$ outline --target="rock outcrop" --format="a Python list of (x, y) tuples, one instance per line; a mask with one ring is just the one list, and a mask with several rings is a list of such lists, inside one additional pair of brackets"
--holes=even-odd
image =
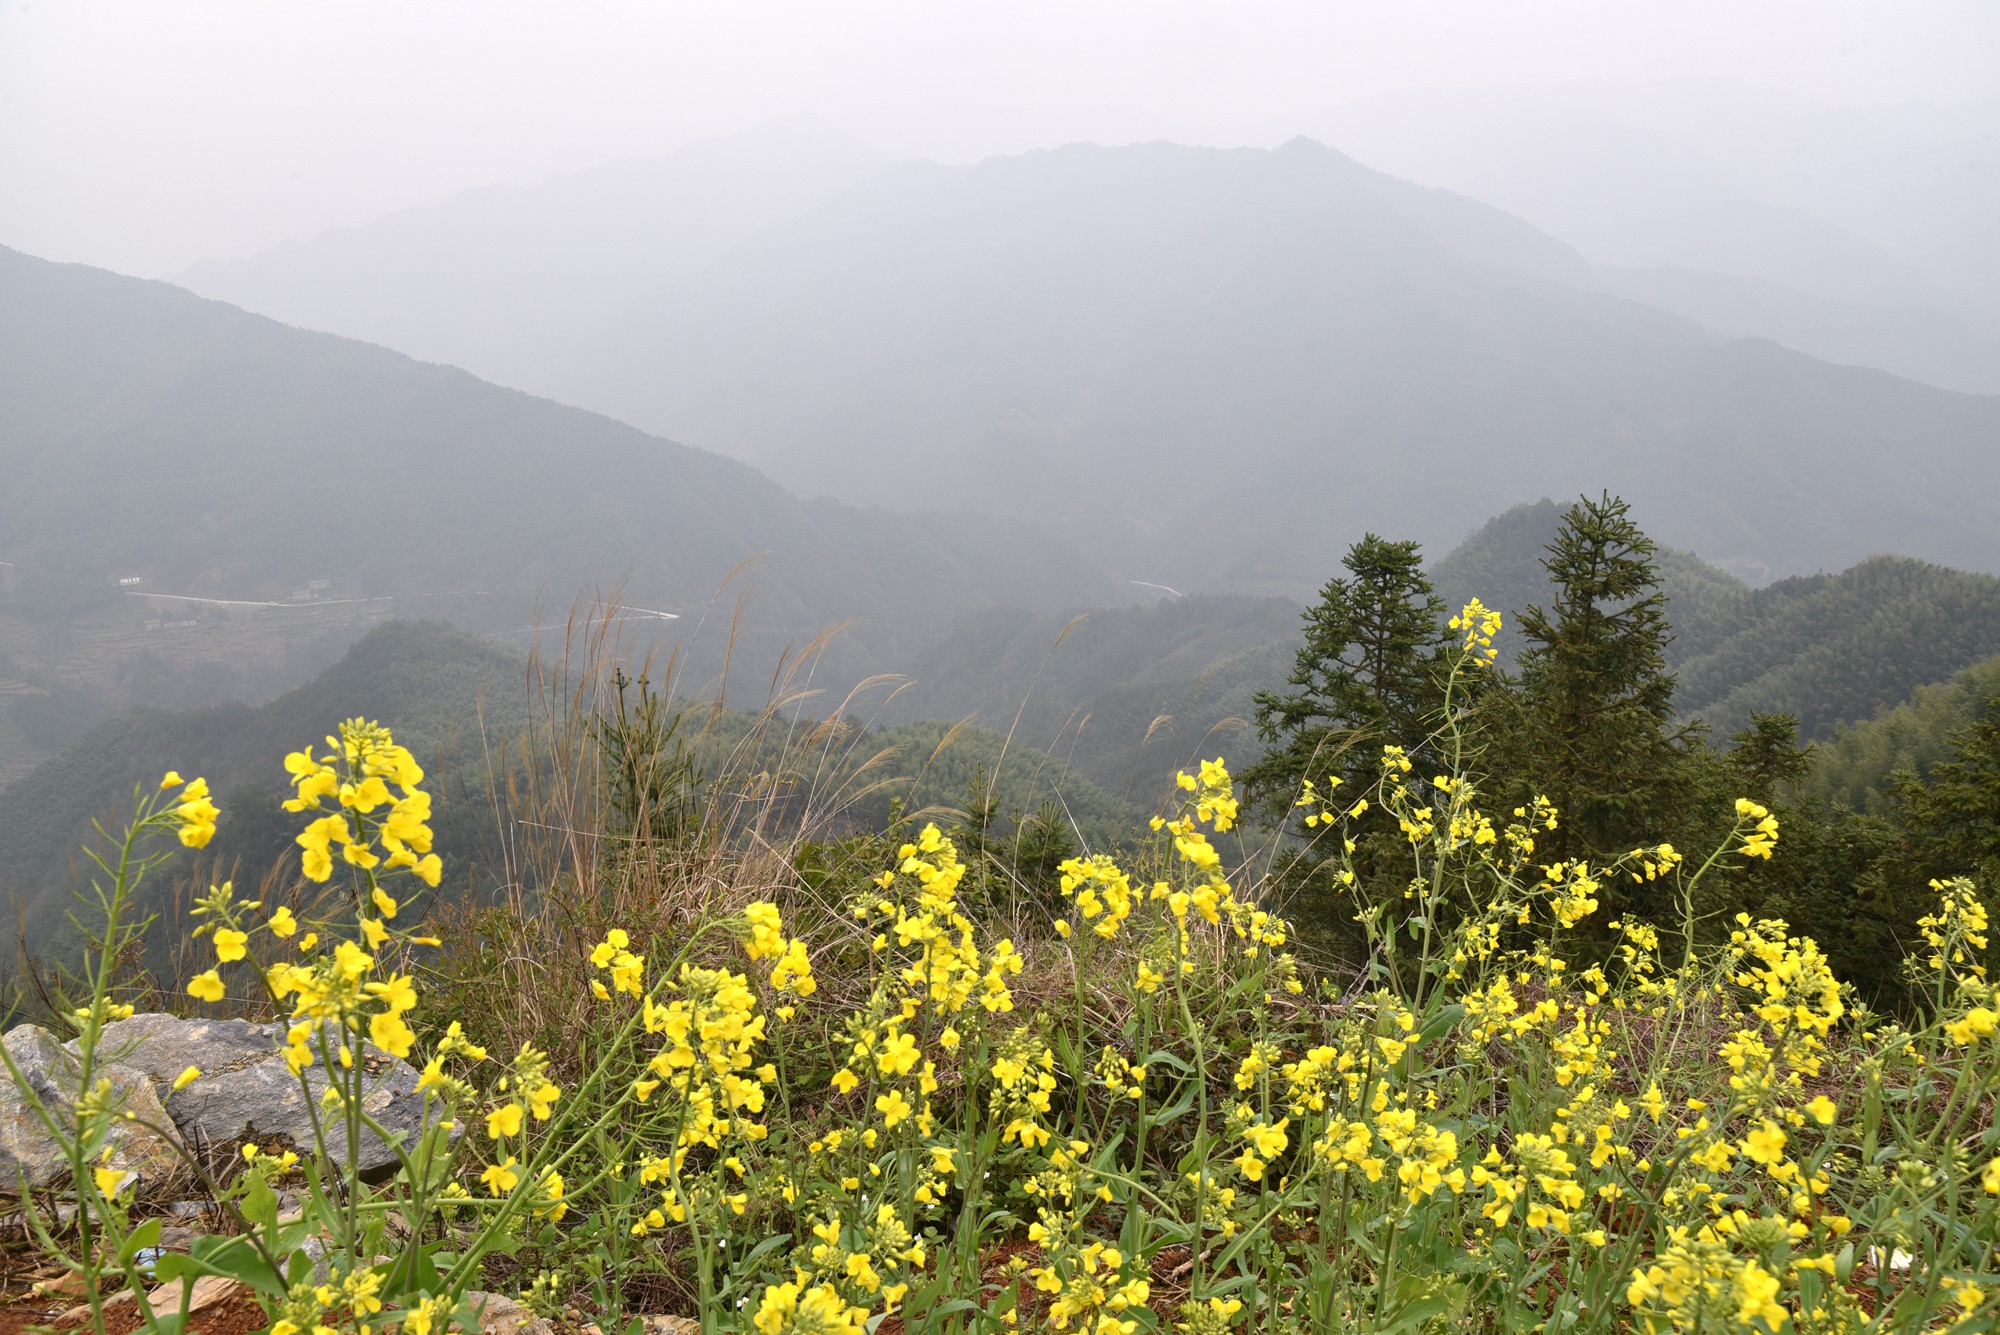
[[(285, 1026), (236, 1020), (190, 1020), (150, 1012), (105, 1025), (100, 1045), (102, 1059), (143, 1074), (164, 1100), (166, 1112), (191, 1148), (206, 1152), (253, 1140), (263, 1144), (281, 1140), (305, 1154), (315, 1147), (313, 1120), (328, 1079), (322, 1066), (309, 1067), (305, 1089), (282, 1060)], [(425, 1124), (425, 1098), (418, 1088), (419, 1072), (408, 1063), (370, 1046), (356, 1055), (366, 1072), (363, 1105), (370, 1116), (409, 1148)], [(378, 1135), (365, 1132), (357, 1159), (364, 1174), (384, 1171), (397, 1164), (395, 1153)], [(328, 1153), (335, 1163), (346, 1164), (348, 1148), (343, 1137), (329, 1137)], [(173, 1082), (189, 1065), (199, 1069), (203, 1075), (181, 1091), (172, 1090)]]
[[(134, 1175), (140, 1194), (157, 1195), (178, 1185), (186, 1177), (186, 1165), (174, 1140), (174, 1126), (152, 1082), (128, 1066), (100, 1061), (92, 1082), (109, 1079), (114, 1103), (136, 1119), (122, 1120), (111, 1130), (109, 1168)], [(39, 1120), (27, 1097), (13, 1080), (0, 1078), (0, 1190), (15, 1194), (66, 1185), (70, 1168), (57, 1140)], [(47, 1030), (25, 1023), (6, 1034), (3, 1041), (19, 1078), (60, 1122), (72, 1117), (82, 1069), (76, 1055)]]

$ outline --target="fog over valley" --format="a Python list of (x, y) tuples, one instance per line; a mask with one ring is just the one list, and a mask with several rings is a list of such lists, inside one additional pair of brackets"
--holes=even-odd
[[(749, 690), (822, 630), (819, 685), (910, 677), (884, 716), (1006, 721), (1025, 695), (1069, 699), (1065, 687), (972, 670), (981, 638), (1038, 662), (1074, 613), (1133, 620), (1158, 661), (1111, 671), (1078, 645), (1049, 657), (1051, 679), (1134, 693), (1134, 721), (1186, 713), (1174, 697), (1226, 662), (1269, 662), (1346, 550), (1369, 530), (1422, 542), (1434, 566), (1497, 514), (1610, 492), (1627, 499), (1648, 532), (1751, 598), (1888, 554), (1968, 573), (2000, 572), (2000, 108), (1979, 78), (1989, 15), (1935, 6), (1906, 23), (1847, 11), (1748, 18), (1732, 42), (1554, 7), (1505, 23), (1466, 9), (1449, 33), (1305, 13), (1225, 30), (1177, 12), (1092, 95), (1084, 72), (975, 13), (887, 28), (810, 21), (740, 67), (727, 89), (689, 73), (680, 90), (636, 84), (629, 50), (667, 39), (660, 15), (581, 23), (540, 54), (524, 10), (478, 40), (490, 64), (428, 79), (410, 49), (381, 61), (381, 104), (356, 114), (376, 162), (337, 188), (329, 177), (361, 142), (277, 89), (257, 54), (307, 28), (219, 5), (227, 50), (175, 46), (186, 36), (154, 15), (117, 40), (33, 6), (0, 17), (12, 80), (0, 162), (22, 188), (1, 209), (0, 779), (16, 780), (92, 726), (131, 708), (259, 702), (311, 675), (371, 624), (441, 620), (523, 648), (579, 606), (600, 608), (620, 630), (671, 651), (690, 684)], [(84, 119), (51, 63), (97, 49), (105, 66), (85, 79), (143, 139), (179, 127), (179, 182), (120, 167), (126, 149)], [(289, 57), (301, 92), (361, 61), (351, 44), (386, 20), (363, 10)], [(222, 83), (159, 107), (127, 44), (143, 32)], [(230, 78), (296, 132), (296, 167), (262, 169), (263, 151), (217, 100)], [(522, 70), (574, 81), (593, 51), (605, 83), (564, 110), (507, 100)], [(950, 87), (877, 43), (928, 32), (943, 62), (985, 53)], [(893, 73), (871, 91), (802, 73), (813, 32), (854, 67)], [(492, 135), (476, 153), (449, 147), (472, 131), (421, 102), (423, 88), (490, 112)], [(1196, 654), (1159, 617), (1185, 598), (1207, 608)], [(730, 19), (680, 33), (724, 53), (752, 39)], [(1918, 671), (1919, 683), (1969, 665), (1976, 644)], [(1846, 720), (1902, 698), (1901, 685), (1833, 713)], [(1567, 56), (1535, 45), (1546, 25), (1572, 24)], [(1104, 41), (1107, 29), (1071, 16), (1072, 37)], [(444, 39), (435, 14), (404, 34)]]

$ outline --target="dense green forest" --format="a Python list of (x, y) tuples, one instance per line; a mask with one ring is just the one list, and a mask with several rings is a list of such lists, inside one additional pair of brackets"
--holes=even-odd
[(1919, 688), (1910, 699), (1853, 724), (1836, 728), (1834, 738), (1816, 748), (1818, 762), (1801, 783), (1801, 792), (1828, 805), (1869, 812), (1887, 811), (1894, 805), (1890, 780), (1900, 772), (1926, 782), (1941, 763), (1946, 763), (1960, 750), (1960, 740), (2000, 698), (2000, 655), (1966, 669), (1947, 682)]
[[(1830, 732), (1838, 703), (1896, 689), (1982, 641), (1942, 633), (1960, 619), (1987, 633), (1998, 608), (1983, 578), (1883, 557), (1833, 579), (1798, 580), (1742, 593), (1652, 544), (1622, 501), (1607, 497), (1556, 511), (1553, 537), (1542, 549), (1540, 589), (1520, 581), (1511, 656), (1460, 685), (1448, 710), (1438, 675), (1456, 638), (1484, 632), (1443, 622), (1448, 607), (1418, 563), (1415, 544), (1365, 538), (1308, 614), (1309, 631), (1285, 686), (1259, 695), (1255, 720), (1271, 750), (1243, 776), (1260, 811), (1289, 823), (1302, 839), (1283, 871), (1304, 920), (1340, 937), (1354, 906), (1400, 895), (1396, 879), (1347, 887), (1326, 880), (1330, 862), (1288, 806), (1303, 780), (1367, 779), (1383, 743), (1405, 739), (1419, 768), (1470, 755), (1488, 801), (1523, 811), (1544, 795), (1561, 811), (1561, 824), (1537, 840), (1536, 859), (1579, 870), (1661, 842), (1683, 853), (1713, 847), (1737, 798), (1767, 805), (1783, 833), (1768, 859), (1737, 868), (1698, 904), (1663, 901), (1648, 883), (1589, 885), (1591, 901), (1702, 937), (1739, 910), (1782, 918), (1815, 939), (1870, 1002), (1895, 1007), (1903, 997), (1900, 964), (1932, 899), (1932, 878), (2000, 873), (1992, 813), (2000, 809), (2000, 667), (1991, 659), (1817, 746), (1804, 742), (1794, 713), (1749, 707), (1733, 731), (1706, 726), (1678, 696), (1681, 675), (1740, 657), (1780, 665), (1802, 656), (1823, 675), (1767, 671), (1769, 701), (1807, 701)], [(1694, 654), (1675, 654), (1675, 587), (1692, 588)], [(1912, 651), (1889, 626), (1937, 626), (1946, 643), (1936, 658)], [(1543, 514), (1515, 512), (1495, 524), (1518, 535), (1538, 530)], [(1839, 650), (1814, 661), (1797, 628), (1816, 617), (1817, 643)], [(1482, 554), (1497, 565), (1520, 550), (1488, 535)], [(1360, 852), (1388, 866), (1389, 847)], [(1439, 573), (1466, 577), (1455, 556)]]
[[(1865, 719), (2000, 651), (2000, 579), (1895, 556), (1874, 556), (1841, 573), (1789, 578), (1756, 589), (1689, 552), (1660, 548), (1654, 558), (1673, 633), (1664, 650), (1677, 678), (1675, 709), (1726, 736), (1746, 726), (1754, 713), (1791, 713), (1807, 740), (1829, 740), (1840, 723)], [(1517, 613), (1541, 597), (1547, 580), (1540, 563), (1561, 522), (1562, 508), (1546, 499), (1500, 514), (1435, 565), (1432, 575), (1439, 590), (1453, 606), (1474, 595), (1510, 615), (1498, 643), (1503, 663), (1512, 661), (1521, 644)]]

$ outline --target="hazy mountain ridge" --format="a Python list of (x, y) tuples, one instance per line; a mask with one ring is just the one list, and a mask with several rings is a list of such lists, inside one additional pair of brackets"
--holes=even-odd
[[(1454, 540), (1507, 502), (1610, 486), (1656, 514), (1662, 540), (1785, 575), (1844, 565), (1885, 547), (1970, 567), (2000, 568), (2000, 546), (1982, 489), (1999, 480), (2000, 401), (1961, 396), (1749, 342), (1726, 342), (1694, 323), (1548, 275), (1559, 249), (1537, 248), (1534, 263), (1495, 263), (1508, 246), (1466, 244), (1469, 218), (1498, 238), (1522, 236), (1519, 219), (1454, 202), (1459, 237), (1448, 247), (1427, 219), (1440, 195), (1384, 176), (1307, 140), (1273, 151), (1078, 147), (954, 168), (906, 165), (855, 187), (833, 204), (750, 242), (699, 278), (664, 288), (618, 321), (579, 359), (565, 397), (750, 458), (803, 489), (911, 505), (911, 489), (961, 495), (1062, 528), (1113, 569), (1166, 584), (1304, 596), (1358, 533), (1390, 514), (1431, 545)], [(1205, 529), (1237, 535), (1226, 552), (1184, 536)]]
[(2000, 338), (1959, 316), (1918, 306), (1869, 304), (1813, 295), (1767, 280), (1665, 266), (1648, 269), (1594, 269), (1594, 286), (1690, 319), (1731, 338), (1765, 338), (1826, 362), (1885, 370), (1903, 377), (1967, 393), (2000, 393)]
[[(11, 562), (0, 598), (0, 674), (40, 687), (65, 679), (69, 656), (117, 644), (120, 663), (90, 662), (108, 689), (136, 654), (153, 653), (165, 671), (203, 660), (197, 642), (246, 616), (273, 619), (260, 636), (298, 637), (298, 617), (349, 609), (452, 617), (477, 628), (522, 630), (538, 619), (558, 626), (578, 592), (624, 584), (624, 602), (686, 614), (664, 630), (689, 633), (720, 586), (747, 558), (769, 555), (730, 586), (705, 633), (705, 674), (734, 635), (740, 671), (757, 679), (781, 650), (847, 618), (862, 624), (835, 643), (830, 659), (851, 679), (902, 657), (938, 607), (1007, 602), (1046, 607), (1117, 603), (1133, 590), (1099, 573), (1060, 537), (1008, 520), (965, 514), (946, 497), (925, 517), (800, 500), (742, 463), (659, 439), (600, 416), (482, 383), (465, 373), (330, 335), (301, 332), (171, 287), (0, 251), (0, 470), (0, 560)], [(142, 578), (141, 592), (279, 605), (236, 607), (131, 598), (116, 579)], [(732, 627), (734, 598), (752, 589), (748, 617)], [(230, 698), (242, 684), (225, 678), (209, 701)]]
[[(2000, 263), (1987, 239), (2000, 224), (2000, 106), (1831, 107), (1727, 82), (1682, 80), (1650, 85), (1566, 85), (1401, 92), (1260, 125), (1170, 131), (1177, 142), (1276, 142), (1305, 133), (1388, 173), (1412, 204), (1411, 182), (1427, 182), (1435, 199), (1420, 223), (1433, 238), (1482, 262), (1635, 297), (1736, 337), (1766, 338), (1831, 362), (1870, 366), (1963, 392), (2000, 393)], [(814, 117), (798, 115), (648, 157), (555, 176), (532, 186), (491, 186), (237, 259), (201, 262), (176, 277), (190, 288), (299, 325), (366, 339), (528, 390), (555, 391), (573, 346), (652, 285), (697, 273), (744, 239), (830, 200), (891, 162)], [(1518, 236), (1498, 241), (1499, 209)]]
[[(1828, 360), (1877, 366), (1948, 388), (2000, 392), (2000, 370), (1986, 351), (2000, 341), (2000, 252), (1990, 243), (2000, 217), (2000, 104), (1835, 106), (1719, 80), (1675, 80), (1641, 86), (1594, 83), (1399, 92), (1285, 123), (1327, 139), (1384, 171), (1484, 198), (1577, 247), (1621, 290), (1620, 269), (1684, 271), (1667, 291), (1656, 276), (1642, 294), (1736, 336), (1767, 337)], [(1872, 327), (1851, 307), (1875, 308)]]
[(1995, 262), (1985, 238), (1999, 219), (2000, 104), (1836, 106), (1729, 81), (1683, 79), (1644, 84), (1578, 83), (1399, 92), (1375, 96), (1295, 124), (1347, 145), (1358, 157), (1384, 170), (1488, 199), (1578, 247), (1594, 263), (1631, 266), (1669, 264), (1769, 279), (1825, 296), (1858, 301), (1964, 303), (1996, 315)]
[(238, 259), (197, 264), (171, 280), (202, 294), (305, 328), (338, 333), (465, 369), (498, 383), (536, 391), (547, 385), (547, 370), (641, 290), (696, 270), (749, 235), (812, 206), (887, 165), (889, 159), (813, 117), (800, 115), (729, 135), (704, 138), (667, 154), (613, 163), (526, 186), (492, 186)]

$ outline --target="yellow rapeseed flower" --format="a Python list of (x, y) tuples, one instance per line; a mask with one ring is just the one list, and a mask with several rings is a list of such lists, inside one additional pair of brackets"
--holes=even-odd
[(516, 1159), (510, 1154), (502, 1161), (486, 1168), (481, 1175), (481, 1181), (493, 1196), (500, 1197), (513, 1190), (519, 1184), (520, 1176), (516, 1170)]

